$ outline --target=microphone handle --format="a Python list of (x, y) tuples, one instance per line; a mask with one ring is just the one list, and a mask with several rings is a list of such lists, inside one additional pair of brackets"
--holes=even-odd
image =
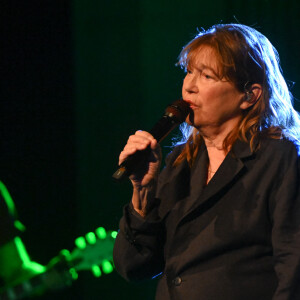
[[(146, 150), (138, 151), (132, 155), (129, 156), (119, 167), (116, 172), (112, 175), (113, 179), (119, 181), (126, 177), (128, 177), (144, 163), (145, 163), (151, 152), (150, 146)], [(168, 116), (169, 115), (164, 115), (155, 125), (150, 131), (152, 135), (159, 143), (179, 124), (177, 120)]]

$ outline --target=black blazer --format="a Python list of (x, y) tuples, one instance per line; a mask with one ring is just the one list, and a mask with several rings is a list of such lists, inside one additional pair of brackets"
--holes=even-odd
[(133, 211), (130, 205), (124, 208), (124, 215), (120, 222), (120, 231), (117, 237), (114, 250), (114, 260), (116, 268), (122, 276), (128, 280), (139, 280), (152, 277), (162, 272), (156, 295), (157, 300), (179, 299), (198, 300), (267, 300), (300, 299), (300, 165), (297, 150), (294, 144), (285, 140), (263, 140), (259, 150), (255, 154), (251, 152), (248, 144), (237, 141), (210, 182), (205, 186), (207, 163), (207, 151), (203, 144), (193, 168), (189, 168), (186, 161), (174, 168), (172, 164), (181, 149), (175, 149), (168, 159), (166, 167), (160, 175), (156, 205), (145, 220)]

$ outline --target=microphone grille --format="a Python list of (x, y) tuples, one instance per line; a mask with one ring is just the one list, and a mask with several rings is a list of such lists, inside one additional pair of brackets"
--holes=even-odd
[(189, 104), (181, 99), (179, 99), (175, 101), (166, 108), (165, 113), (175, 118), (178, 123), (183, 123), (190, 112), (190, 108)]

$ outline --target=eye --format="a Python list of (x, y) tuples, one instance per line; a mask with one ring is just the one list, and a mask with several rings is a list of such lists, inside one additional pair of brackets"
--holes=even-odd
[(201, 74), (204, 78), (208, 80), (212, 79), (216, 79), (214, 78), (216, 77), (206, 72), (202, 72), (202, 74)]

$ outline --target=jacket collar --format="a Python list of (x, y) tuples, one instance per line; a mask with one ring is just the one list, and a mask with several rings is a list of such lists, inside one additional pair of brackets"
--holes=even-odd
[(227, 154), (230, 154), (237, 157), (241, 159), (246, 158), (253, 155), (253, 153), (251, 150), (249, 143), (247, 143), (238, 139), (234, 144), (233, 143), (232, 150)]

